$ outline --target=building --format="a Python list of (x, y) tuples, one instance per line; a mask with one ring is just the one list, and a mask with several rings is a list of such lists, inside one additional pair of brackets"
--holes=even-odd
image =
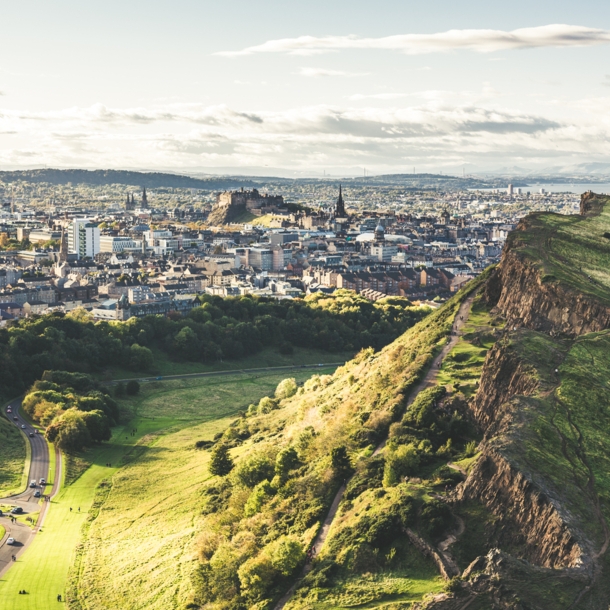
[(340, 184), (340, 189), (338, 198), (335, 207), (334, 214), (335, 218), (346, 218), (347, 214), (346, 213), (344, 202), (342, 195), (342, 188)]
[(216, 204), (217, 207), (224, 207), (243, 206), (249, 211), (259, 210), (263, 208), (275, 209), (283, 207), (284, 201), (282, 196), (264, 194), (262, 196), (256, 188), (249, 191), (244, 191), (243, 188), (239, 191), (228, 191), (218, 194)]
[(88, 257), (93, 258), (100, 250), (100, 230), (97, 225), (93, 223), (88, 219), (74, 219), (68, 227), (68, 252), (76, 255), (80, 258)]
[(100, 252), (119, 253), (128, 250), (134, 250), (138, 248), (138, 243), (130, 237), (120, 237), (105, 235), (101, 235), (99, 239)]
[(273, 269), (273, 252), (271, 249), (263, 248), (250, 248), (248, 254), (248, 261), (250, 266), (260, 269), (264, 271)]

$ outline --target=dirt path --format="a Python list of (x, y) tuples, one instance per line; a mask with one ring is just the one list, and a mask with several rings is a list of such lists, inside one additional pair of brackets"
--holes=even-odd
[[(455, 316), (452, 332), (446, 344), (434, 359), (427, 374), (419, 384), (411, 391), (407, 407), (412, 403), (421, 391), (435, 384), (442, 361), (455, 345), (461, 336), (461, 331), (468, 318), (471, 306), (476, 294), (471, 294), (460, 306)], [(318, 554), (323, 546), (347, 486), (347, 482), (338, 491), (334, 499), (328, 514), (313, 544), (314, 556)], [(313, 559), (308, 559), (301, 573), (294, 584), (275, 606), (273, 610), (282, 610), (291, 597), (301, 580), (312, 568)], [(373, 455), (379, 454), (385, 446), (387, 441), (385, 439), (376, 449)]]

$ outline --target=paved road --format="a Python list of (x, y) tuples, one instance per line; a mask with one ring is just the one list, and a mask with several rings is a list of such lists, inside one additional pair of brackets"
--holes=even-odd
[[(15, 555), (17, 560), (31, 542), (34, 536), (42, 526), (49, 503), (34, 497), (36, 490), (52, 495), (58, 491), (60, 476), (60, 460), (58, 455), (54, 484), (51, 492), (47, 486), (46, 491), (41, 487), (29, 488), (29, 482), (34, 480), (38, 483), (42, 477), (49, 481), (49, 469), (50, 463), (48, 446), (42, 434), (35, 434), (32, 438), (28, 435), (36, 430), (21, 416), (19, 408), (21, 404), (21, 398), (10, 403), (11, 413), (5, 411), (4, 415), (13, 423), (21, 428), (22, 424), (26, 426), (24, 430), (30, 443), (31, 451), (31, 459), (28, 479), (28, 487), (22, 492), (13, 496), (0, 499), (0, 504), (15, 506), (20, 506), (26, 515), (30, 513), (40, 512), (36, 527), (32, 528), (19, 522), (11, 523), (10, 518), (6, 516), (0, 518), (0, 524), (6, 529), (6, 533), (0, 542), (0, 578), (13, 564), (11, 556)], [(15, 538), (16, 543), (12, 546), (5, 543), (9, 537)]]
[(289, 365), (273, 367), (254, 368), (204, 372), (198, 373), (170, 375), (165, 376), (143, 377), (129, 378), (107, 382), (112, 385), (133, 380), (141, 382), (150, 382), (158, 380), (169, 380), (204, 377), (223, 376), (242, 374), (248, 374), (286, 370), (309, 369), (313, 369), (329, 367), (336, 367), (344, 365), (345, 361), (340, 362), (297, 365)]

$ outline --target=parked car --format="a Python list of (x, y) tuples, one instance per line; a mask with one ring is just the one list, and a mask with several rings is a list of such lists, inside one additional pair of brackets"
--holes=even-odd
[(13, 514), (22, 514), (23, 512), (23, 508), (19, 506), (16, 506), (12, 508), (10, 512)]
[(12, 545), (16, 542), (15, 541), (14, 537), (9, 537), (7, 540), (7, 544), (10, 545)]

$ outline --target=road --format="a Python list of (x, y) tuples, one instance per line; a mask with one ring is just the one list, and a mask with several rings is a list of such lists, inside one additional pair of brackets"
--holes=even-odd
[[(0, 499), (0, 504), (22, 507), (25, 515), (41, 511), (36, 527), (32, 528), (27, 525), (18, 522), (12, 523), (8, 516), (0, 517), (0, 524), (6, 529), (6, 533), (0, 542), (0, 576), (1, 578), (12, 565), (12, 554), (18, 558), (27, 548), (43, 524), (44, 518), (50, 502), (41, 502), (39, 498), (35, 498), (34, 494), (37, 490), (53, 496), (58, 492), (60, 477), (60, 458), (57, 454), (56, 469), (52, 489), (49, 493), (48, 487), (44, 490), (40, 486), (29, 488), (29, 482), (35, 479), (38, 483), (42, 477), (49, 481), (49, 472), (50, 462), (48, 445), (42, 434), (35, 434), (32, 438), (28, 434), (36, 431), (20, 414), (21, 399), (17, 399), (9, 405), (13, 413), (4, 412), (10, 421), (21, 428), (22, 424), (26, 426), (25, 430), (31, 449), (31, 458), (28, 479), (28, 487), (22, 492), (13, 496)], [(14, 537), (16, 542), (13, 546), (6, 544), (8, 537)]]

